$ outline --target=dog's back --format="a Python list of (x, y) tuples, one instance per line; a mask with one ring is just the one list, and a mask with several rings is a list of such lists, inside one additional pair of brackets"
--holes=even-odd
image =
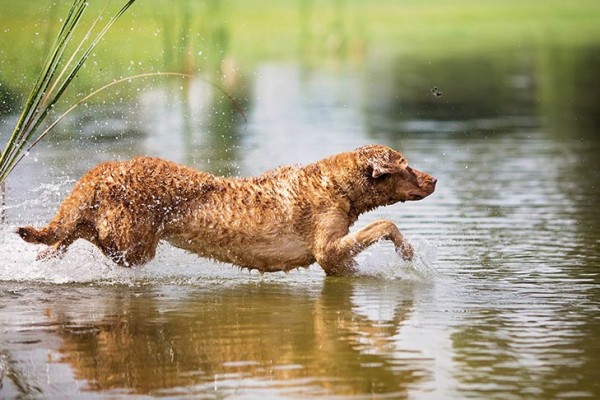
[(176, 246), (204, 256), (250, 268), (281, 270), (314, 263), (309, 246), (310, 240), (302, 226), (310, 220), (311, 205), (301, 203), (309, 190), (302, 168), (283, 167), (258, 177), (241, 179), (218, 177), (157, 158), (139, 157), (125, 162), (112, 162), (102, 163), (85, 174), (76, 184), (72, 192), (61, 206), (57, 214), (45, 228), (21, 227), (17, 232), (25, 241), (53, 246), (45, 256), (50, 256), (63, 251), (76, 239), (83, 238), (97, 245), (116, 262), (125, 266), (141, 264), (154, 257), (156, 245), (161, 238)]
[(315, 261), (311, 251), (312, 235), (311, 229), (314, 205), (310, 195), (316, 193), (304, 169), (299, 167), (283, 167), (254, 178), (215, 178), (216, 187), (209, 195), (195, 200), (186, 205), (180, 217), (173, 218), (165, 227), (164, 238), (173, 245), (201, 255), (252, 269), (256, 268), (266, 271), (286, 270), (300, 266), (307, 266)]

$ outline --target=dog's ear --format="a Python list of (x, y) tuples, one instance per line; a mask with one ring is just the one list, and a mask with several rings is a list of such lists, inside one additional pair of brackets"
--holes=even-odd
[(374, 159), (371, 164), (372, 170), (372, 177), (377, 178), (385, 174), (391, 174), (398, 173), (405, 169), (408, 164), (406, 159), (402, 157), (394, 160)]

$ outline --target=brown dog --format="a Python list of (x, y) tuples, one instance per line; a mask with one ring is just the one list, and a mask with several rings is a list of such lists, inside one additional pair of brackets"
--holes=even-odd
[(436, 179), (427, 174), (410, 168), (402, 154), (385, 146), (371, 145), (333, 156), (303, 167), (281, 167), (257, 177), (240, 179), (218, 177), (157, 158), (141, 157), (125, 162), (109, 162), (98, 165), (77, 182), (71, 194), (62, 204), (57, 214), (45, 228), (21, 227), (16, 231), (25, 241), (53, 246), (40, 254), (39, 258), (60, 255), (79, 237), (90, 241), (115, 263), (124, 266), (140, 265), (154, 258), (158, 240), (165, 240), (171, 244), (202, 256), (262, 271), (284, 271), (318, 262), (328, 275), (350, 274), (355, 270), (354, 257), (365, 248), (382, 239), (390, 239), (405, 259), (413, 259), (413, 249), (405, 240), (395, 224), (387, 220), (379, 220), (351, 234), (349, 230), (360, 214), (378, 207), (408, 200), (419, 200), (434, 192)]

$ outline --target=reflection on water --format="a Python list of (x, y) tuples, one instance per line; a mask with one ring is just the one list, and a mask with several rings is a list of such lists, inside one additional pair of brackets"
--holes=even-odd
[[(517, 51), (491, 52), (486, 53), (468, 54), (454, 54), (450, 53), (440, 56), (433, 62), (429, 59), (402, 57), (390, 65), (383, 65), (379, 67), (392, 76), (391, 81), (381, 82), (381, 87), (376, 87), (375, 98), (382, 105), (375, 110), (384, 110), (394, 115), (394, 120), (418, 119), (424, 121), (445, 121), (457, 123), (472, 120), (491, 120), (514, 119), (518, 121), (526, 117), (533, 118), (535, 110), (534, 95), (535, 76), (532, 71), (534, 60), (529, 52)], [(487, 129), (507, 128), (496, 123)]]
[[(353, 394), (369, 392), (402, 393), (411, 385), (423, 379), (427, 374), (420, 366), (422, 355), (414, 354), (406, 362), (400, 349), (396, 349), (391, 339), (400, 333), (399, 326), (410, 316), (412, 303), (410, 291), (399, 294), (404, 285), (395, 284), (396, 295), (391, 299), (381, 297), (391, 292), (390, 284), (338, 282), (325, 282), (320, 292), (275, 285), (248, 284), (226, 289), (198, 290), (184, 290), (173, 288), (160, 288), (157, 298), (156, 290), (145, 290), (116, 297), (115, 304), (108, 304), (111, 314), (92, 321), (73, 321), (68, 316), (70, 310), (56, 310), (62, 343), (59, 349), (62, 361), (72, 365), (76, 378), (88, 381), (93, 390), (128, 388), (140, 393), (177, 394), (176, 387), (196, 387), (202, 392), (208, 387), (241, 394), (245, 391), (252, 392), (269, 381), (277, 394), (292, 393), (299, 388), (306, 394)], [(353, 294), (390, 307), (388, 319), (373, 318), (353, 312), (351, 298)], [(175, 304), (171, 304), (170, 295), (176, 298)]]
[[(80, 243), (63, 260), (44, 264), (34, 261), (35, 248), (18, 240), (8, 228), (0, 230), (0, 353), (1, 397), (90, 397), (140, 395), (205, 398), (383, 397), (396, 398), (600, 398), (597, 372), (600, 368), (600, 289), (600, 169), (597, 110), (596, 85), (597, 51), (576, 48), (566, 62), (549, 62), (545, 53), (525, 52), (444, 58), (431, 64), (406, 58), (339, 73), (309, 70), (292, 63), (264, 63), (232, 87), (247, 100), (248, 122), (243, 123), (228, 100), (200, 80), (155, 85), (142, 93), (127, 125), (135, 127), (118, 140), (106, 140), (114, 113), (82, 114), (70, 126), (82, 135), (70, 141), (68, 131), (29, 156), (9, 182), (10, 224), (45, 222), (77, 177), (98, 161), (143, 153), (162, 156), (221, 174), (255, 174), (284, 163), (302, 163), (373, 141), (401, 149), (414, 167), (433, 173), (439, 180), (437, 192), (428, 199), (381, 209), (361, 217), (358, 227), (381, 217), (396, 221), (407, 237), (435, 246), (437, 274), (416, 280), (384, 270), (404, 267), (387, 243), (379, 244), (360, 259), (362, 271), (385, 271), (354, 279), (326, 279), (319, 268), (261, 277), (193, 257), (163, 246), (156, 260), (142, 270), (124, 271), (105, 262), (91, 247)], [(431, 95), (433, 85), (444, 91), (441, 97)]]
[[(147, 135), (143, 141), (144, 153), (168, 158), (177, 162), (185, 163), (219, 175), (237, 175), (238, 168), (239, 137), (241, 133), (233, 128), (241, 116), (236, 108), (237, 104), (232, 102), (219, 91), (205, 81), (199, 79), (182, 82), (177, 82), (173, 85), (155, 88), (144, 93), (141, 99), (143, 105), (142, 114), (146, 123)], [(241, 88), (235, 91), (237, 98), (243, 98), (245, 94)]]
[(550, 133), (557, 137), (597, 137), (600, 124), (600, 78), (596, 72), (599, 67), (600, 46), (596, 45), (589, 47), (563, 48), (556, 46), (545, 50), (540, 57), (540, 61), (537, 68), (540, 83), (541, 112), (546, 122), (544, 128)]
[[(297, 283), (252, 283), (225, 285), (208, 284), (204, 287), (164, 286), (160, 287), (64, 288), (61, 295), (50, 288), (30, 290), (13, 286), (2, 297), (9, 307), (20, 310), (23, 321), (28, 320), (28, 329), (9, 334), (3, 340), (4, 354), (22, 354), (33, 343), (47, 346), (49, 369), (47, 382), (40, 382), (44, 389), (25, 388), (29, 377), (9, 376), (6, 383), (9, 389), (26, 393), (77, 393), (80, 389), (104, 392), (113, 390), (153, 395), (202, 394), (219, 389), (224, 395), (271, 393), (276, 396), (299, 393), (306, 395), (352, 395), (366, 393), (385, 393), (403, 397), (415, 385), (427, 385), (431, 378), (432, 359), (421, 352), (402, 345), (403, 326), (410, 325), (415, 299), (415, 285), (405, 282), (358, 279), (326, 281), (307, 288)], [(429, 295), (432, 286), (418, 286), (421, 300)], [(57, 338), (48, 342), (38, 340), (49, 332)], [(39, 310), (30, 305), (41, 300), (45, 303)], [(63, 376), (67, 364), (74, 375)], [(66, 378), (72, 379), (66, 387), (60, 385)], [(12, 361), (11, 368), (18, 369), (20, 363)], [(106, 301), (98, 302), (99, 295)]]

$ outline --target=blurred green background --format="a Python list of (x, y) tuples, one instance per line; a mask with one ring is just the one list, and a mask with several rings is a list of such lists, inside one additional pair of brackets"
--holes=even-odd
[[(292, 1), (144, 0), (137, 3), (108, 34), (90, 59), (71, 89), (72, 96), (81, 95), (116, 78), (143, 72), (174, 71), (200, 74), (241, 98), (248, 97), (248, 83), (257, 66), (264, 62), (283, 61), (298, 63), (307, 69), (321, 69), (338, 73), (350, 70), (361, 73), (370, 87), (369, 100), (373, 107), (397, 115), (400, 119), (467, 120), (500, 116), (538, 116), (549, 130), (563, 134), (577, 124), (577, 134), (593, 133), (600, 123), (600, 58), (600, 5), (598, 1), (511, 0), (501, 1), (443, 0), (421, 1), (296, 0)], [(5, 113), (18, 109), (35, 76), (69, 6), (69, 1), (49, 2), (0, 0), (0, 112)], [(110, 98), (131, 96), (134, 91), (151, 83), (139, 82), (106, 95)], [(104, 5), (105, 1), (91, 1), (87, 16), (89, 24)], [(437, 86), (443, 95), (438, 99), (428, 92)], [(513, 119), (511, 125), (532, 122)]]

